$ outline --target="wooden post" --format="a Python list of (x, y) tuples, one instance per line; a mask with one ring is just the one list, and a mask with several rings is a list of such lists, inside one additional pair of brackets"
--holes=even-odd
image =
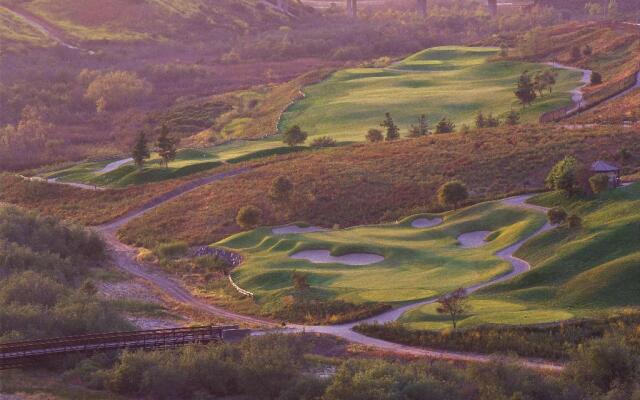
[(417, 11), (420, 16), (425, 17), (427, 13), (427, 0), (417, 0)]
[(488, 0), (488, 5), (489, 13), (493, 16), (497, 16), (498, 13), (498, 9), (497, 0)]

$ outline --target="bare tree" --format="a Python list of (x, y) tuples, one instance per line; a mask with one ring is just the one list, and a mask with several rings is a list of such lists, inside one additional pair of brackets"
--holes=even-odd
[(450, 316), (454, 330), (456, 329), (458, 320), (461, 315), (470, 310), (470, 306), (468, 304), (467, 291), (463, 288), (459, 288), (453, 292), (442, 296), (437, 301), (438, 305), (437, 312), (440, 314), (447, 314)]

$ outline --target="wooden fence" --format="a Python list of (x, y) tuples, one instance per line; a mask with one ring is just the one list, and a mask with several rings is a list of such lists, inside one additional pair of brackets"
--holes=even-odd
[(541, 123), (547, 123), (556, 122), (582, 112), (595, 106), (631, 88), (637, 84), (640, 71), (639, 70), (613, 83), (606, 86), (601, 89), (585, 95), (582, 102), (578, 105), (573, 104), (547, 112), (541, 115), (539, 121)]
[(238, 326), (201, 326), (195, 327), (151, 330), (82, 335), (40, 340), (17, 342), (0, 344), (0, 370), (20, 367), (56, 356), (78, 353), (90, 353), (114, 350), (133, 349), (143, 349), (147, 350), (169, 348), (191, 344), (217, 342), (224, 340), (225, 331), (233, 332), (238, 330)]

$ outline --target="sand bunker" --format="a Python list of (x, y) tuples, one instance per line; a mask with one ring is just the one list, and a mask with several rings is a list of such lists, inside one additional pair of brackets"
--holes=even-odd
[(457, 239), (461, 246), (467, 248), (475, 248), (483, 246), (489, 243), (484, 240), (491, 234), (491, 231), (474, 231), (476, 232), (471, 232), (460, 235)]
[(279, 227), (272, 229), (272, 233), (277, 235), (294, 234), (300, 234), (318, 232), (326, 231), (326, 229), (321, 227), (315, 226), (301, 227), (294, 225), (287, 226)]
[(417, 228), (427, 228), (439, 225), (443, 222), (442, 218), (435, 218), (431, 219), (425, 218), (420, 218), (416, 219), (411, 223), (412, 227)]
[(306, 251), (302, 251), (292, 255), (291, 258), (296, 259), (304, 259), (314, 263), (336, 263), (348, 265), (368, 265), (380, 262), (384, 260), (384, 257), (375, 254), (367, 253), (353, 253), (340, 256), (331, 256), (330, 251), (326, 250), (310, 250)]

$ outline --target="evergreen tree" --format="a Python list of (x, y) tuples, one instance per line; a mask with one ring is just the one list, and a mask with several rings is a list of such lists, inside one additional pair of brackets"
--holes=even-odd
[(429, 128), (428, 121), (425, 115), (423, 114), (418, 120), (418, 125), (416, 126), (412, 125), (410, 129), (410, 133), (409, 136), (412, 137), (417, 137), (424, 136), (428, 134), (429, 134)]
[(482, 111), (479, 111), (475, 119), (475, 124), (476, 128), (480, 129), (485, 128), (486, 124), (484, 114), (483, 115)]
[(524, 107), (531, 104), (537, 97), (535, 90), (534, 84), (532, 80), (531, 76), (528, 71), (524, 71), (521, 75), (518, 81), (516, 91), (514, 92), (516, 96)]
[(179, 142), (179, 139), (170, 137), (169, 135), (169, 131), (166, 125), (163, 125), (161, 130), (160, 135), (157, 140), (158, 153), (161, 158), (163, 164), (167, 168), (170, 161), (174, 161), (176, 157), (177, 150), (177, 146)]
[(386, 128), (386, 134), (385, 141), (392, 141), (398, 139), (400, 135), (399, 133), (399, 129), (391, 117), (390, 113), (385, 113), (385, 120), (381, 123), (381, 127)]
[(132, 157), (135, 163), (141, 171), (142, 167), (143, 168), (145, 160), (150, 157), (150, 153), (148, 147), (148, 141), (146, 135), (144, 131), (140, 131), (136, 139), (132, 152)]
[(452, 121), (445, 117), (444, 117), (437, 123), (435, 133), (440, 134), (446, 133), (450, 133), (454, 132), (455, 128), (455, 124)]

